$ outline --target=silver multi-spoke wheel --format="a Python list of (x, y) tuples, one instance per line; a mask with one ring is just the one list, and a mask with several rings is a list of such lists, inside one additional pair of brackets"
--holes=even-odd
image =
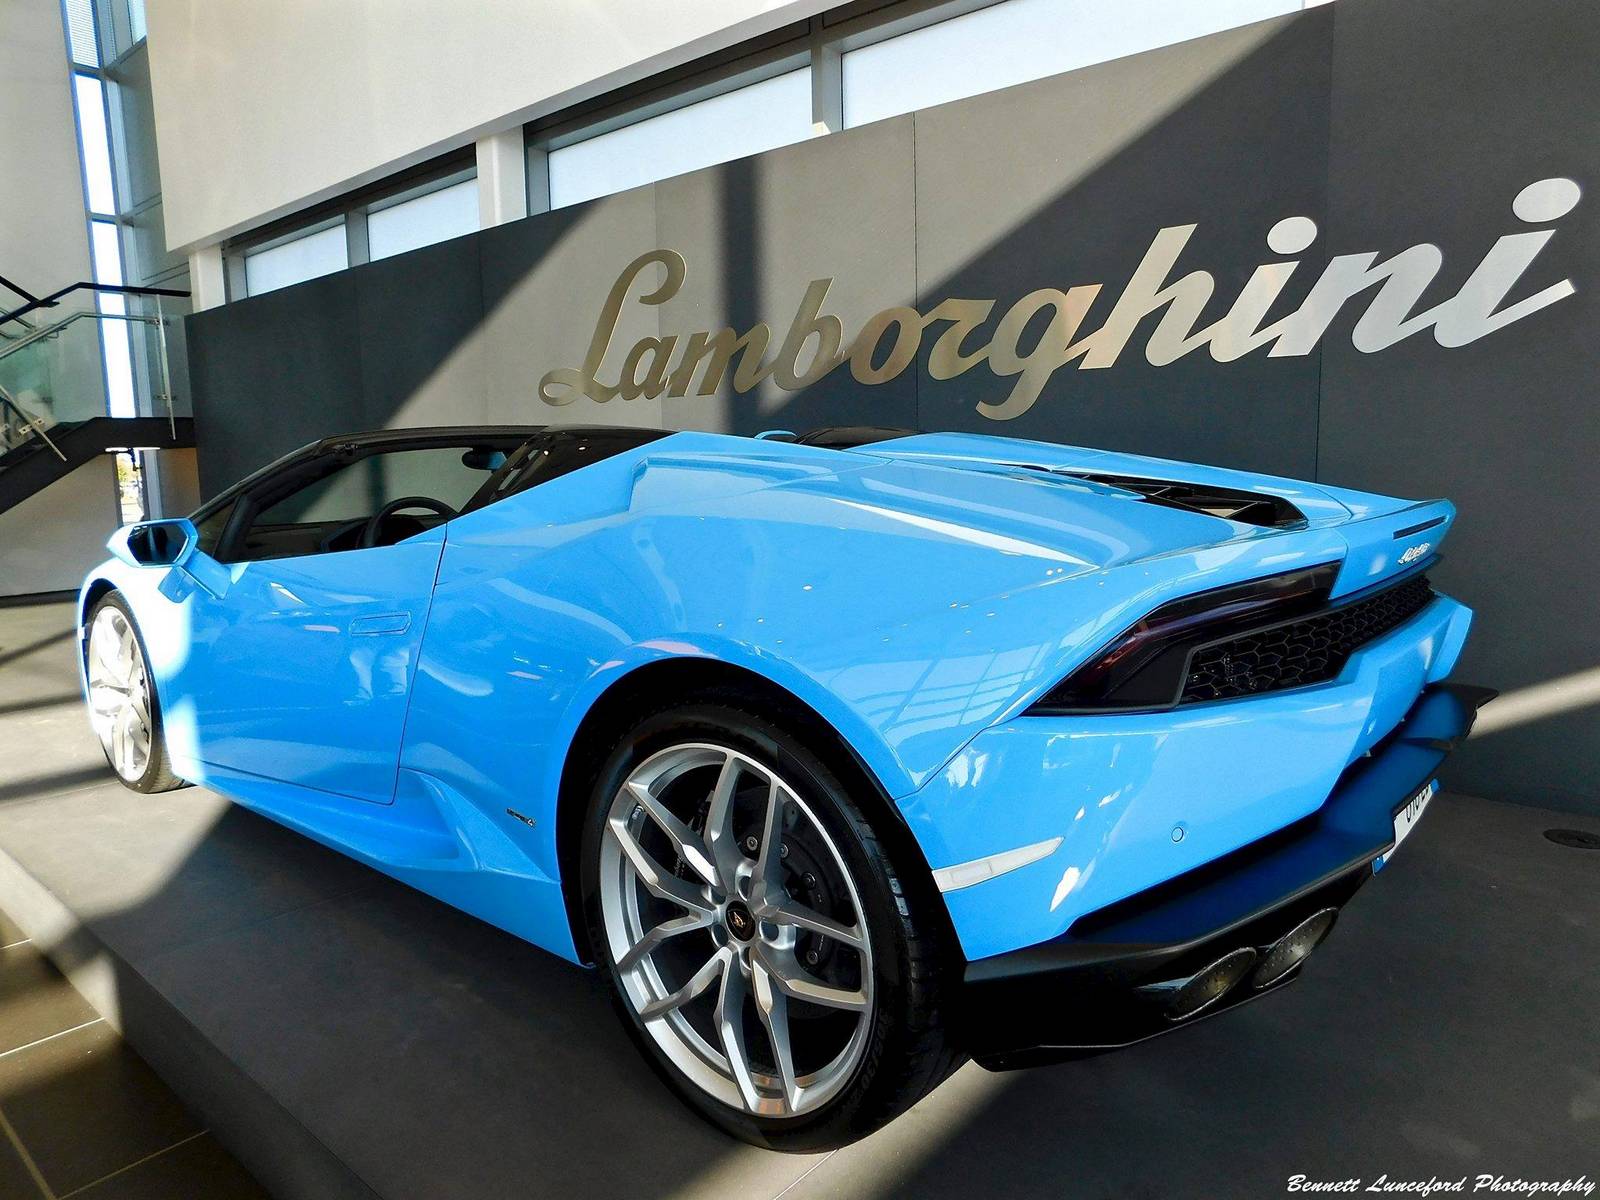
[(787, 1118), (816, 1111), (849, 1084), (866, 1047), (874, 1014), (872, 950), (860, 894), (839, 848), (805, 800), (770, 767), (729, 747), (694, 741), (673, 746), (648, 757), (629, 773), (607, 810), (600, 851), (599, 898), (605, 934), (622, 995), (662, 1053), (699, 1089), (728, 1105), (763, 1118)]
[(90, 627), (87, 650), (87, 674), (92, 725), (114, 770), (124, 781), (135, 782), (145, 777), (152, 753), (154, 730), (150, 686), (140, 646), (128, 617), (118, 608), (108, 604), (98, 610)]

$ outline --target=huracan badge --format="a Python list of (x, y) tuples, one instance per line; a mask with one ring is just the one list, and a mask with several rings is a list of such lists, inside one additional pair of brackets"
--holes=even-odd
[(1432, 542), (1423, 542), (1407, 548), (1400, 556), (1398, 561), (1400, 565), (1406, 565), (1419, 560), (1426, 556), (1432, 549)]

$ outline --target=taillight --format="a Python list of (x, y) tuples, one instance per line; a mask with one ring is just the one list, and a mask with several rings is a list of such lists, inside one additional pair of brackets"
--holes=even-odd
[(1339, 563), (1325, 564), (1227, 586), (1181, 598), (1157, 608), (1114, 639), (1103, 652), (1072, 673), (1027, 711), (1031, 715), (1170, 707), (1179, 701), (1190, 655), (1196, 648), (1241, 628), (1296, 617), (1326, 604), (1339, 569)]

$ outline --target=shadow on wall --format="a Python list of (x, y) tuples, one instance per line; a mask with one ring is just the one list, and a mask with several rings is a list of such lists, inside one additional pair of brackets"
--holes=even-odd
[[(1035, 437), (1272, 471), (1409, 496), (1450, 495), (1464, 513), (1435, 581), (1480, 612), (1461, 675), (1509, 691), (1538, 686), (1596, 662), (1587, 598), (1600, 589), (1600, 565), (1572, 554), (1600, 521), (1600, 494), (1586, 478), (1600, 441), (1600, 412), (1583, 399), (1600, 365), (1588, 281), (1600, 271), (1600, 243), (1589, 203), (1543, 205), (1532, 225), (1511, 214), (1512, 201), (1538, 180), (1600, 181), (1600, 98), (1584, 85), (1600, 36), (1600, 17), (1588, 5), (1344, 1), (1329, 6), (875, 124), (536, 217), (203, 314), (190, 327), (205, 485), (209, 492), (316, 435), (388, 424), (595, 421), (742, 432), (860, 422)], [(1588, 701), (1479, 738), (1452, 762), (1451, 781), (1468, 790), (1593, 811), (1600, 799), (1589, 765), (1600, 751), (1600, 712)], [(611, 387), (659, 369), (659, 386), (632, 400), (541, 404), (540, 385), (558, 367), (585, 372)], [(622, 295), (612, 330), (599, 318), (626, 265), (659, 249), (681, 255), (684, 276), (672, 294), (641, 302), (666, 274), (653, 264)], [(875, 350), (809, 380), (811, 357), (832, 333), (836, 317), (841, 356), (860, 333)], [(702, 396), (707, 366), (675, 379), (698, 333), (703, 348), (725, 337), (724, 376)], [(1478, 339), (1498, 301), (1518, 318)], [(783, 360), (803, 379), (788, 391), (770, 368)]]

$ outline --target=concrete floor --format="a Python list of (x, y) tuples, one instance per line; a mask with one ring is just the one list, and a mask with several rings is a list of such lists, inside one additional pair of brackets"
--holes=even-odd
[[(350, 1195), (444, 1198), (542, 1194), (717, 1197), (944, 1196), (1204, 1197), (1284, 1195), (1289, 1176), (1406, 1180), (1495, 1174), (1557, 1180), (1600, 1172), (1600, 853), (1552, 845), (1541, 834), (1552, 825), (1600, 831), (1600, 821), (1445, 794), (1383, 875), (1362, 892), (1296, 986), (1225, 1017), (1118, 1054), (1051, 1069), (995, 1076), (969, 1065), (898, 1123), (860, 1144), (825, 1156), (778, 1156), (729, 1142), (696, 1121), (662, 1089), (619, 1030), (595, 978), (198, 789), (140, 798), (109, 781), (75, 700), (67, 607), (0, 610), (0, 857), (71, 909), (79, 928), (59, 934), (56, 956), (81, 975), (91, 951), (114, 958), (125, 1011), (170, 1013), (177, 1024), (123, 1019), (129, 1037), (265, 1184), (284, 1193), (320, 1195), (311, 1157), (350, 1172)], [(271, 1121), (306, 1137), (267, 1159), (251, 1131)], [(231, 1070), (260, 1092), (247, 1102), (195, 1065)]]

